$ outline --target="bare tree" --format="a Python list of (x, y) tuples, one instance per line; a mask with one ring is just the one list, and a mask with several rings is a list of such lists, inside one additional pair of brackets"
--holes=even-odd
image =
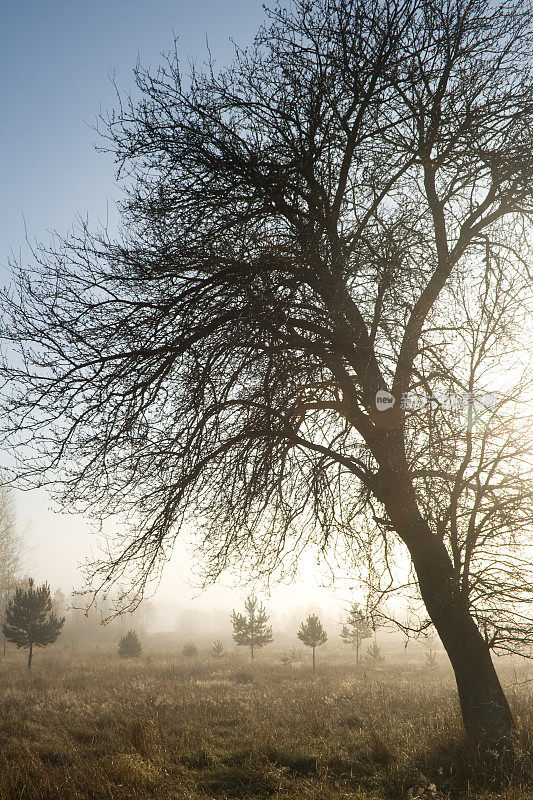
[[(276, 571), (287, 553), (295, 562), (304, 547), (326, 547), (342, 535), (350, 552), (358, 554), (362, 517), (373, 532), (372, 551), (385, 560), (384, 580), (395, 579), (394, 544), (412, 560), (410, 577), (454, 667), (466, 731), (478, 741), (493, 741), (508, 734), (514, 722), (491, 660), (490, 647), (515, 641), (532, 626), (522, 602), (529, 586), (526, 546), (531, 527), (530, 424), (523, 399), (530, 388), (520, 323), (531, 313), (528, 221), (532, 210), (533, 146), (532, 18), (526, 2), (395, 0), (295, 0), (289, 11), (277, 6), (250, 50), (238, 53), (230, 69), (183, 78), (173, 55), (156, 73), (137, 71), (141, 101), (124, 101), (107, 126), (107, 136), (127, 185), (121, 240), (83, 230), (68, 240), (37, 253), (34, 265), (18, 269), (18, 289), (6, 295), (3, 335), (10, 358), (4, 363), (6, 444), (25, 445), (21, 474), (30, 485), (49, 483), (64, 504), (95, 515), (130, 514), (133, 522), (93, 574), (104, 586), (130, 572), (141, 593), (148, 575), (159, 570), (181, 526), (191, 520), (199, 533), (208, 580), (243, 559), (258, 576)], [(494, 404), (485, 399), (497, 379), (503, 394)], [(466, 396), (466, 408), (449, 407), (448, 399)], [(413, 391), (427, 398), (418, 408), (410, 407)]]
[[(22, 578), (23, 552), (23, 539), (17, 527), (16, 512), (13, 496), (6, 487), (0, 487), (0, 621), (2, 625), (5, 621), (5, 610), (16, 589)], [(3, 634), (3, 655), (5, 658), (7, 638)]]

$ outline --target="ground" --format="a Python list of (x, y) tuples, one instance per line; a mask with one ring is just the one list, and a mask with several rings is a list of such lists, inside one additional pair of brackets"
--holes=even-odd
[[(527, 667), (505, 666), (501, 674), (518, 723), (515, 747), (518, 757), (493, 765), (481, 764), (462, 740), (461, 725), (452, 677), (444, 665), (435, 668), (389, 659), (379, 669), (357, 668), (347, 659), (324, 653), (315, 678), (306, 662), (291, 666), (280, 663), (279, 653), (262, 651), (253, 667), (239, 651), (217, 660), (206, 654), (187, 660), (177, 645), (175, 654), (154, 652), (132, 661), (122, 661), (111, 651), (96, 651), (58, 645), (37, 653), (31, 675), (25, 670), (23, 653), (10, 652), (0, 665), (0, 797), (4, 800), (132, 800), (143, 797), (158, 800), (220, 800), (262, 798), (277, 800), (392, 800), (404, 798), (471, 798), (477, 800), (524, 800), (533, 798), (533, 720), (532, 687)], [(488, 772), (497, 774), (497, 781), (487, 779)]]

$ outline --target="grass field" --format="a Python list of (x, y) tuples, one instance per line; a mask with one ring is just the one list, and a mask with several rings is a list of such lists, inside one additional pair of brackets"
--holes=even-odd
[(463, 742), (453, 681), (445, 668), (425, 669), (420, 665), (387, 664), (378, 671), (356, 671), (352, 665), (332, 657), (322, 661), (314, 679), (308, 665), (285, 667), (274, 654), (263, 652), (252, 668), (245, 658), (232, 653), (219, 661), (202, 655), (194, 659), (155, 653), (132, 662), (121, 661), (109, 652), (75, 654), (57, 647), (37, 653), (31, 675), (24, 667), (24, 654), (12, 652), (0, 665), (0, 799), (7, 800), (127, 800), (135, 798), (202, 800), (206, 798), (278, 798), (284, 800), (381, 800), (385, 798), (502, 798), (518, 800), (533, 799), (533, 772), (531, 749), (533, 738), (532, 686), (524, 669), (505, 668), (502, 676), (518, 722), (516, 749), (519, 757), (497, 765), (498, 782), (488, 779), (495, 766), (479, 763)]

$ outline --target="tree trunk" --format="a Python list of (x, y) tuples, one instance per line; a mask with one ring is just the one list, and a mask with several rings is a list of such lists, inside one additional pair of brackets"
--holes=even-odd
[(252, 662), (254, 659), (254, 646), (252, 642), (251, 647), (251, 656)]
[(450, 659), (455, 675), (464, 725), (467, 735), (476, 743), (484, 747), (507, 738), (514, 726), (513, 717), (493, 664), (489, 648), (480, 633), (470, 613), (467, 600), (460, 590), (451, 559), (442, 540), (433, 533), (419, 512), (413, 487), (409, 480), (398, 480), (398, 472), (388, 474), (382, 484), (382, 497), (394, 527), (409, 550), (416, 573), (422, 598), (430, 618)]
[(316, 671), (315, 656), (315, 647), (312, 647), (312, 657), (313, 669), (313, 673), (314, 675)]
[(6, 655), (6, 647), (7, 639), (5, 635), (4, 634), (3, 641), (3, 656), (5, 659)]
[(464, 725), (468, 736), (480, 744), (491, 743), (508, 736), (513, 727), (513, 717), (493, 664), (489, 648), (480, 633), (463, 599), (454, 592), (453, 575), (442, 574), (445, 563), (436, 568), (435, 552), (432, 558), (429, 551), (442, 548), (448, 562), (449, 558), (443, 545), (436, 538), (435, 543), (439, 548), (426, 545), (421, 552), (412, 552), (422, 598), (451, 662), (455, 675)]
[(359, 654), (360, 644), (359, 639), (357, 639), (356, 644), (356, 665), (359, 666)]
[(33, 652), (33, 646), (31, 643), (29, 648), (28, 663), (28, 668), (30, 671), (31, 667)]

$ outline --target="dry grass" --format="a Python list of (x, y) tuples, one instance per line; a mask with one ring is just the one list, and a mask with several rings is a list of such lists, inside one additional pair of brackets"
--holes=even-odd
[[(38, 654), (32, 676), (25, 673), (22, 657), (12, 656), (0, 665), (1, 680), (0, 699), (0, 797), (4, 800), (123, 800), (137, 798), (196, 800), (203, 798), (275, 798), (282, 800), (381, 800), (413, 796), (413, 787), (422, 786), (422, 797), (524, 800), (533, 798), (533, 770), (530, 751), (533, 735), (532, 684), (524, 683), (511, 693), (519, 725), (516, 747), (519, 757), (488, 767), (477, 762), (462, 741), (454, 687), (449, 675), (412, 666), (404, 669), (388, 667), (372, 675), (357, 674), (349, 664), (323, 663), (314, 680), (307, 668), (287, 669), (264, 654), (254, 668), (233, 654), (220, 661), (157, 656), (125, 664), (109, 654), (83, 655), (77, 663), (72, 656), (52, 650)], [(498, 773), (498, 786), (487, 778), (488, 771)]]

